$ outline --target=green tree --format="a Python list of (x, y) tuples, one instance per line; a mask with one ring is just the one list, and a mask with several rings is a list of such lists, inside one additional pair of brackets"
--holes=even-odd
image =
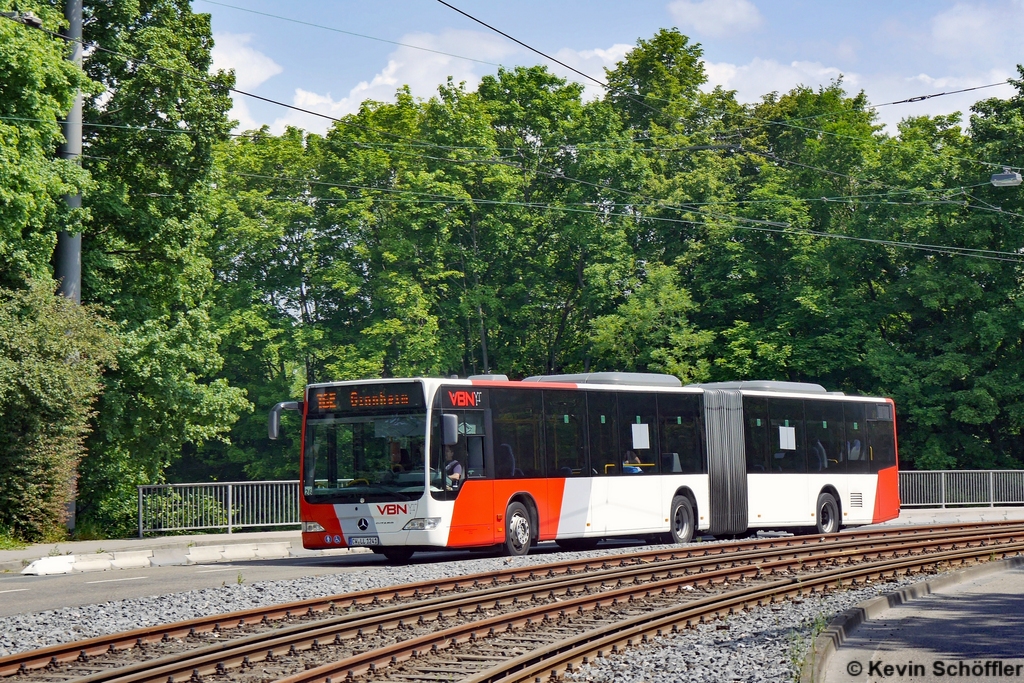
[(86, 166), (97, 182), (83, 200), (91, 215), (83, 230), (83, 299), (103, 304), (116, 322), (120, 346), (117, 371), (108, 374), (88, 455), (82, 462), (82, 515), (113, 531), (127, 532), (132, 524), (136, 485), (160, 481), (167, 466), (180, 455), (184, 446), (224, 437), (241, 412), (250, 408), (243, 391), (217, 376), (222, 364), (219, 333), (210, 318), (211, 264), (207, 254), (211, 236), (213, 147), (229, 132), (231, 74), (209, 75), (212, 40), (208, 15), (194, 14), (185, 0), (126, 1), (86, 4), (86, 37), (113, 51), (92, 50), (85, 62), (86, 72), (106, 90), (86, 102)]
[(678, 284), (679, 273), (674, 267), (662, 265), (652, 265), (645, 281), (638, 284), (635, 290), (618, 308), (615, 313), (598, 317), (592, 323), (592, 340), (597, 369), (667, 373), (677, 376), (685, 383), (699, 382), (708, 379), (710, 366), (706, 356), (707, 348), (715, 334), (710, 331), (698, 331), (688, 322), (688, 314), (696, 308), (687, 291)]
[[(40, 31), (0, 17), (0, 131), (0, 286), (20, 287), (29, 279), (50, 276), (49, 264), (56, 241), (56, 233), (77, 218), (70, 215), (60, 195), (78, 192), (88, 184), (88, 176), (72, 163), (54, 158), (54, 151), (63, 141), (59, 123), (70, 108), (77, 88), (93, 89), (82, 71), (66, 60), (64, 43)], [(32, 11), (42, 19), (44, 28), (51, 31), (59, 29), (64, 17), (45, 3), (18, 2), (19, 11)], [(0, 10), (10, 13), (15, 5), (0, 1)]]

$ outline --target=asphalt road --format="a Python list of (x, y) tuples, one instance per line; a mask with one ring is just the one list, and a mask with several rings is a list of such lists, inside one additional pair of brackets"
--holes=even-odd
[[(364, 567), (386, 565), (387, 559), (370, 553), (337, 557), (312, 557), (163, 567), (43, 576), (27, 576), (14, 573), (0, 575), (0, 616), (39, 612), (62, 607), (73, 607), (129, 598), (169, 594), (233, 584), (240, 581), (247, 583), (356, 572)], [(415, 557), (412, 563), (435, 561), (442, 556), (445, 560), (464, 559), (473, 556), (467, 553), (424, 553)]]
[[(31, 576), (14, 573), (0, 574), (0, 616), (39, 612), (64, 607), (75, 607), (128, 598), (162, 595), (233, 584), (240, 581), (248, 583), (357, 572), (366, 567), (388, 565), (386, 558), (370, 553), (339, 556), (301, 557), (276, 560), (254, 560), (238, 562), (156, 567), (133, 570), (122, 570), (43, 576)], [(419, 552), (411, 559), (410, 565), (444, 561), (457, 561), (498, 554), (495, 549), (484, 552), (455, 551)], [(530, 554), (541, 556), (560, 551), (554, 543), (541, 543)], [(640, 543), (603, 543), (600, 548), (609, 548)]]

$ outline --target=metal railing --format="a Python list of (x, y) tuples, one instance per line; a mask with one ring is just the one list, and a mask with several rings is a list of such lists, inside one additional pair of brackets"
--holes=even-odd
[[(227, 529), (227, 533), (243, 528), (299, 526), (299, 481), (272, 481), (199, 483), (138, 486), (138, 526), (140, 538), (149, 533)], [(902, 507), (928, 507), (1024, 505), (1024, 470), (949, 470), (945, 471), (901, 471), (898, 477)]]
[(901, 507), (941, 507), (986, 505), (992, 507), (999, 505), (1024, 504), (1024, 470), (947, 470), (943, 471), (900, 471), (899, 476)]
[(238, 528), (299, 526), (299, 481), (277, 481), (197, 483), (138, 486), (138, 526), (140, 539), (148, 532), (193, 531), (226, 528), (228, 533)]

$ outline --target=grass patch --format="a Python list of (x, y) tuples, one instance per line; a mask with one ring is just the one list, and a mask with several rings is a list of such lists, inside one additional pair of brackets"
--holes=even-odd
[(72, 539), (78, 541), (106, 540), (110, 537), (100, 525), (90, 520), (86, 519), (80, 521), (76, 520), (76, 526), (72, 533)]
[(810, 626), (810, 633), (806, 636), (793, 630), (790, 635), (789, 662), (794, 681), (799, 681), (801, 673), (808, 657), (811, 656), (814, 642), (818, 635), (827, 628), (829, 621), (824, 614), (820, 613), (808, 623), (805, 622), (805, 626)]
[(28, 544), (15, 537), (11, 531), (7, 527), (0, 526), (0, 550), (17, 550), (22, 549), (28, 546)]

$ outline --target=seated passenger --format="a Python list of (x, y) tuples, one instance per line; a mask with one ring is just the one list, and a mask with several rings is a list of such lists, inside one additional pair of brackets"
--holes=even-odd
[(642, 468), (640, 467), (641, 461), (638, 455), (633, 450), (627, 450), (623, 460), (623, 473), (632, 474), (642, 473)]
[(400, 446), (399, 442), (391, 442), (390, 447), (390, 471), (396, 473), (406, 471), (402, 463), (402, 458)]
[(458, 481), (462, 479), (463, 471), (461, 463), (454, 458), (454, 451), (451, 446), (445, 446), (445, 476), (457, 487)]

